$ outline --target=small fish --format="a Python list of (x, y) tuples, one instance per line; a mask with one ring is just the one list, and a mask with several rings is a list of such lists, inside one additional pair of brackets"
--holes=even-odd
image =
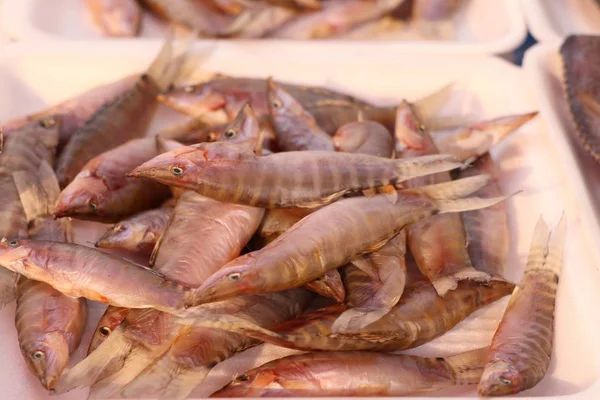
[(274, 129), (278, 146), (281, 151), (291, 151), (314, 150), (335, 151), (331, 137), (325, 132), (320, 129), (314, 117), (303, 108), (301, 104), (288, 92), (283, 87), (276, 83), (271, 78), (267, 80), (269, 105)]
[(114, 37), (130, 37), (137, 36), (139, 32), (142, 11), (140, 5), (134, 0), (86, 0), (85, 3), (95, 23), (100, 29), (104, 35)]
[[(420, 270), (432, 283), (441, 296), (454, 289), (458, 280), (464, 279), (489, 280), (490, 276), (484, 272), (475, 270), (472, 265), (467, 249), (467, 244), (463, 222), (459, 214), (435, 215), (425, 220), (417, 222), (408, 227), (408, 245)], [(398, 108), (397, 123), (395, 134), (397, 140), (396, 145), (396, 156), (400, 158), (410, 158), (439, 153), (430, 135), (423, 125), (414, 106), (404, 100)], [(449, 172), (437, 173), (407, 181), (406, 185), (413, 188), (422, 186), (452, 181)]]
[(394, 152), (393, 138), (387, 128), (378, 122), (372, 121), (359, 120), (359, 121), (349, 123), (340, 127), (333, 137), (333, 142), (337, 151), (361, 154), (368, 154), (380, 157), (391, 158)]
[(103, 84), (95, 87), (74, 97), (35, 113), (24, 117), (15, 119), (3, 124), (3, 133), (7, 136), (26, 123), (54, 116), (60, 116), (61, 123), (59, 125), (59, 149), (63, 147), (76, 131), (104, 104), (109, 103), (121, 96), (133, 87), (139, 79), (140, 75), (136, 74), (125, 77), (113, 82)]
[[(60, 117), (52, 116), (26, 123), (3, 139), (3, 147), (0, 159), (0, 237), (28, 238), (28, 227), (27, 218), (14, 179), (13, 173), (19, 171), (24, 174), (35, 177), (38, 173), (41, 165), (45, 162), (52, 165), (54, 161), (61, 121)], [(17, 275), (6, 269), (0, 267), (0, 306), (3, 306), (14, 299), (14, 291)]]
[[(54, 384), (66, 367), (70, 357), (79, 345), (84, 333), (87, 317), (87, 304), (85, 299), (76, 299), (66, 296), (43, 282), (37, 282), (20, 276), (16, 288), (16, 313), (15, 322), (20, 348), (25, 361), (32, 372), (36, 374), (42, 385), (49, 390), (53, 389)], [(61, 241), (70, 241), (70, 225), (68, 221), (55, 221), (52, 216), (52, 209), (60, 190), (53, 168), (43, 160), (36, 176), (23, 170), (14, 172), (13, 177), (29, 224), (29, 236), (34, 239)]]
[[(209, 278), (195, 292), (191, 305), (195, 305), (222, 300), (243, 294), (267, 293), (296, 287), (303, 285), (365, 253), (376, 251), (408, 225), (428, 216), (449, 212), (458, 212), (485, 207), (494, 204), (504, 198), (488, 199), (470, 198), (458, 200), (437, 200), (422, 192), (409, 190), (397, 192), (398, 200), (395, 204), (389, 201), (387, 195), (376, 195), (372, 197), (356, 197), (344, 199), (322, 208), (307, 216), (263, 249), (246, 254), (230, 262)], [(478, 177), (443, 185), (461, 190), (470, 179), (482, 179)], [(467, 188), (470, 192), (479, 186)], [(485, 178), (479, 184), (484, 184)]]
[(141, 212), (121, 221), (109, 228), (99, 240), (95, 244), (96, 247), (105, 248), (113, 248), (126, 250), (137, 253), (147, 254), (151, 254), (160, 236), (165, 230), (173, 211), (174, 205), (174, 201), (168, 201), (159, 208)]
[(551, 358), (554, 329), (554, 319), (555, 305), (567, 228), (566, 218), (563, 214), (555, 231), (551, 234), (544, 220), (540, 217), (534, 231), (529, 254), (523, 277), (514, 291), (490, 346), (482, 378), (478, 386), (478, 391), (481, 396), (497, 396), (514, 394), (533, 387), (539, 383), (545, 375)]
[(129, 140), (145, 134), (157, 106), (156, 97), (161, 93), (166, 91), (177, 76), (185, 59), (185, 54), (175, 56), (173, 39), (169, 36), (157, 57), (147, 71), (138, 79), (133, 87), (115, 99), (102, 105), (89, 118), (73, 135), (60, 154), (57, 161), (56, 170), (62, 188), (66, 187), (85, 165), (89, 161), (98, 155), (122, 144)]
[(198, 317), (186, 317), (181, 319), (180, 323), (193, 323), (199, 326), (210, 327), (240, 333), (276, 345), (293, 349), (309, 351), (356, 351), (360, 350), (381, 351), (396, 351), (410, 349), (429, 342), (447, 332), (477, 310), (511, 293), (516, 285), (505, 281), (493, 280), (485, 284), (466, 280), (460, 281), (456, 290), (450, 292), (443, 298), (438, 296), (432, 285), (425, 280), (420, 280), (407, 287), (399, 302), (383, 317), (355, 333), (334, 333), (331, 326), (347, 308), (346, 304), (338, 304), (304, 314), (296, 319), (270, 330), (243, 319), (228, 315), (209, 315), (205, 313)]
[(292, 21), (273, 33), (271, 36), (276, 38), (295, 39), (303, 40), (312, 39), (322, 39), (341, 35), (361, 24), (378, 18), (393, 10), (405, 0), (375, 0), (371, 1), (353, 0), (345, 0), (347, 1), (329, 2), (323, 3), (322, 9), (316, 12), (303, 15), (296, 18)]
[(181, 187), (218, 200), (267, 208), (304, 207), (311, 208), (332, 202), (349, 193), (398, 183), (410, 178), (453, 169), (461, 166), (449, 156), (436, 155), (404, 160), (391, 160), (373, 156), (325, 151), (307, 151), (278, 153), (260, 157), (250, 150), (231, 143), (217, 142), (183, 147), (161, 155), (135, 168), (128, 176), (148, 178), (172, 186)]
[(343, 352), (309, 353), (289, 356), (268, 363), (239, 376), (227, 386), (216, 393), (211, 397), (303, 397), (398, 396), (429, 392), (460, 385), (475, 385), (480, 378), (487, 348), (475, 350), (450, 356), (430, 358), (399, 354), (377, 354), (366, 352)]
[(99, 321), (95, 330), (88, 349), (88, 355), (98, 348), (108, 337), (125, 319), (129, 313), (131, 309), (119, 307), (108, 306), (103, 315)]
[(159, 146), (155, 138), (148, 138), (133, 139), (115, 148), (101, 154), (88, 161), (82, 169), (61, 193), (57, 203), (55, 213), (55, 217), (70, 217), (107, 223), (114, 223), (139, 212), (157, 207), (169, 197), (170, 193), (169, 188), (159, 183), (127, 177), (126, 173), (136, 166), (155, 157), (161, 153)]

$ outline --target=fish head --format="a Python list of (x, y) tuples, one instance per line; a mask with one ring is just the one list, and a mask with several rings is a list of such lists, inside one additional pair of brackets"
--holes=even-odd
[(368, 137), (368, 133), (364, 121), (354, 121), (341, 126), (333, 137), (333, 142), (336, 150), (344, 152), (353, 152), (362, 146)]
[(4, 238), (0, 241), (0, 265), (14, 272), (21, 273), (25, 268), (25, 260), (29, 257), (31, 250), (27, 245), (27, 241), (13, 238), (12, 239)]
[(109, 306), (100, 320), (94, 333), (88, 349), (88, 355), (96, 349), (106, 340), (113, 330), (117, 328), (127, 316), (130, 310), (125, 308)]
[(272, 117), (284, 115), (299, 117), (303, 116), (306, 112), (300, 103), (288, 92), (280, 85), (276, 83), (271, 77), (267, 81), (267, 91), (269, 106)]
[(102, 178), (93, 175), (87, 170), (83, 170), (76, 177), (60, 194), (55, 207), (54, 214), (55, 218), (70, 217), (75, 217), (85, 219), (92, 219), (104, 216), (107, 211), (105, 197), (110, 194), (110, 189)]
[(29, 368), (38, 378), (43, 386), (49, 390), (53, 389), (55, 382), (62, 373), (67, 365), (69, 360), (69, 343), (63, 334), (58, 331), (52, 331), (40, 334), (36, 340), (29, 342), (20, 344), (22, 354)]
[(164, 104), (179, 111), (192, 115), (198, 115), (207, 116), (215, 113), (224, 108), (227, 102), (224, 94), (216, 91), (209, 82), (191, 85), (174, 88), (167, 93), (159, 96), (158, 100)]
[(245, 103), (236, 116), (229, 124), (227, 124), (221, 134), (217, 137), (217, 141), (228, 141), (234, 143), (248, 143), (253, 147), (257, 144), (260, 134), (260, 125), (255, 113), (249, 103)]
[(135, 251), (139, 243), (143, 242), (147, 231), (147, 227), (140, 225), (138, 225), (130, 221), (122, 221), (109, 228), (99, 240), (95, 244), (96, 247), (105, 248), (123, 248)]
[(523, 384), (524, 383), (518, 370), (511, 364), (504, 361), (498, 360), (486, 366), (479, 383), (478, 387), (478, 391), (481, 396), (499, 396), (513, 394), (519, 392), (524, 389)]
[(397, 145), (396, 143), (397, 150), (409, 149), (414, 150), (423, 150), (426, 145), (424, 135), (425, 129), (418, 117), (412, 105), (406, 101), (403, 100), (397, 109), (396, 114), (395, 134)]

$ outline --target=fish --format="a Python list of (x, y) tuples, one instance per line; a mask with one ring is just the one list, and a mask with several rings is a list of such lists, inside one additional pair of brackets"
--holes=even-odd
[[(220, 330), (192, 326), (189, 331), (182, 335), (161, 358), (147, 368), (121, 391), (126, 397), (145, 397), (158, 395), (165, 399), (186, 399), (194, 388), (202, 382), (212, 367), (218, 363), (260, 342), (244, 335)], [(253, 322), (260, 325), (273, 327), (281, 323), (294, 318), (306, 308), (314, 296), (304, 289), (295, 289), (265, 296), (244, 296), (218, 306), (213, 312), (224, 312)]]
[(288, 92), (280, 85), (276, 83), (273, 79), (269, 78), (267, 81), (268, 90), (267, 91), (271, 116), (278, 146), (281, 151), (295, 151), (312, 150), (335, 151), (332, 139), (328, 134), (320, 129), (314, 117), (303, 108), (301, 104)]
[[(467, 249), (467, 244), (464, 226), (460, 214), (437, 215), (408, 226), (408, 245), (420, 270), (432, 283), (441, 296), (454, 289), (458, 280), (465, 279), (489, 280), (490, 276), (486, 272), (474, 270)], [(397, 125), (395, 133), (396, 139), (396, 156), (400, 158), (438, 154), (438, 150), (428, 132), (421, 122), (416, 110), (410, 103), (403, 101), (398, 108)], [(450, 173), (446, 172), (424, 176), (406, 182), (407, 187), (415, 187), (451, 181)]]
[(555, 305), (566, 237), (567, 221), (564, 213), (552, 234), (541, 216), (535, 228), (523, 277), (511, 296), (507, 307), (492, 341), (486, 360), (484, 371), (478, 386), (478, 393), (482, 396), (497, 396), (514, 394), (533, 387), (541, 381), (547, 371), (551, 357), (554, 332), (554, 319)]
[(263, 4), (258, 4), (251, 10), (252, 14), (249, 22), (245, 25), (237, 35), (238, 38), (253, 39), (267, 37), (274, 31), (286, 23), (292, 20), (297, 14), (297, 10), (289, 7)]
[(175, 204), (170, 199), (158, 208), (141, 212), (119, 222), (111, 227), (104, 233), (102, 237), (95, 242), (95, 247), (127, 250), (136, 253), (151, 254), (160, 236), (164, 231), (169, 221)]
[(138, 165), (153, 158), (161, 153), (157, 139), (150, 137), (145, 137), (131, 140), (113, 149), (107, 151), (91, 159), (62, 191), (56, 205), (55, 216), (59, 218), (66, 217), (109, 223), (115, 223), (134, 214), (157, 207), (171, 196), (169, 188), (156, 182), (126, 177), (125, 174)]
[(245, 0), (212, 0), (212, 2), (220, 11), (231, 14), (238, 14), (244, 10)]
[(105, 36), (118, 37), (133, 37), (138, 35), (140, 29), (141, 15), (142, 11), (140, 5), (134, 0), (86, 0), (85, 3), (90, 14), (94, 22)]
[(333, 142), (337, 151), (353, 153), (368, 154), (375, 156), (386, 158), (391, 158), (394, 153), (393, 137), (385, 126), (375, 121), (358, 120), (349, 123), (340, 127), (333, 137)]
[(335, 269), (326, 272), (324, 275), (306, 284), (304, 287), (322, 296), (334, 299), (336, 302), (340, 303), (344, 301), (346, 296), (346, 292), (340, 273)]
[[(87, 302), (83, 299), (75, 299), (64, 295), (45, 283), (33, 281), (20, 276), (16, 286), (16, 310), (15, 323), (20, 349), (24, 359), (29, 368), (38, 378), (43, 387), (49, 390), (53, 389), (54, 384), (66, 367), (70, 357), (80, 344), (84, 332), (87, 319)], [(44, 160), (40, 165), (37, 176), (25, 171), (17, 171), (12, 174), (25, 212), (29, 227), (29, 236), (34, 239), (61, 241), (69, 241), (71, 234), (69, 221), (55, 221), (52, 216), (52, 208), (60, 190), (53, 168)]]
[(321, 39), (333, 37), (344, 34), (353, 28), (363, 23), (379, 18), (398, 7), (404, 0), (375, 0), (371, 1), (353, 0), (335, 2), (324, 2), (321, 10), (303, 15), (296, 18), (276, 31), (272, 33), (271, 37), (285, 39), (307, 40), (312, 39)]
[(586, 152), (592, 156), (596, 162), (600, 162), (600, 131), (598, 127), (600, 123), (600, 86), (597, 81), (594, 67), (600, 54), (600, 39), (594, 35), (569, 35), (560, 46), (560, 53), (563, 65), (564, 87), (567, 102), (574, 125), (577, 138)]
[(475, 385), (480, 378), (487, 348), (482, 348), (458, 354), (444, 357), (423, 357), (400, 354), (376, 354), (368, 352), (320, 352), (292, 355), (276, 360), (242, 374), (224, 388), (215, 393), (212, 397), (320, 397), (335, 396), (339, 397), (354, 396), (399, 396), (429, 392), (460, 385)]
[[(169, 278), (169, 282), (190, 287), (200, 286), (204, 280), (228, 262), (238, 256), (256, 229), (264, 213), (262, 209), (219, 202), (190, 191), (184, 191), (178, 199), (171, 218), (165, 231), (161, 236), (150, 258), (150, 264), (156, 272)], [(112, 393), (119, 390), (141, 373), (146, 366), (166, 352), (179, 337), (184, 327), (174, 323), (175, 317), (171, 314), (150, 310), (132, 310), (117, 329), (113, 329), (111, 334), (91, 355), (76, 366), (59, 382), (61, 392), (75, 386), (95, 383), (95, 391)]]
[(88, 355), (98, 348), (108, 337), (125, 319), (129, 313), (131, 309), (120, 307), (108, 306), (103, 315), (99, 320), (89, 345), (87, 354)]
[[(158, 97), (160, 102), (176, 110), (194, 116), (200, 116), (214, 124), (225, 123), (234, 118), (244, 103), (249, 102), (259, 119), (265, 116), (270, 117), (266, 80), (255, 78), (217, 76), (207, 81), (192, 85), (178, 87)], [(362, 111), (371, 118), (380, 122), (391, 121), (392, 128), (395, 117), (395, 107), (376, 107), (353, 96), (321, 87), (289, 84), (291, 83), (278, 83), (292, 96), (316, 119), (319, 128), (332, 135), (342, 124), (356, 120), (358, 111)]]
[(114, 99), (99, 107), (72, 136), (59, 155), (55, 168), (62, 188), (66, 187), (89, 161), (100, 154), (124, 143), (131, 139), (145, 135), (158, 104), (155, 98), (161, 93), (166, 91), (177, 76), (185, 59), (185, 52), (181, 55), (175, 55), (173, 38), (169, 35), (160, 52), (147, 71), (139, 77), (134, 86)]
[(155, 271), (110, 254), (95, 249), (80, 245), (43, 240), (15, 239), (4, 238), (0, 243), (0, 265), (8, 270), (21, 274), (30, 279), (46, 283), (65, 295), (76, 298), (82, 297), (110, 305), (132, 308), (154, 308), (167, 311), (175, 311), (184, 307), (190, 293), (189, 288), (174, 283)]
[(17, 129), (27, 123), (47, 118), (56, 117), (60, 116), (61, 123), (59, 125), (59, 143), (58, 148), (62, 149), (64, 146), (73, 135), (102, 105), (113, 101), (131, 89), (139, 79), (140, 74), (134, 74), (122, 78), (115, 81), (102, 84), (91, 89), (43, 110), (23, 117), (14, 119), (3, 123), (3, 134), (7, 137)]
[(243, 10), (239, 13), (234, 15), (223, 13), (209, 1), (183, 0), (141, 0), (142, 4), (155, 14), (164, 19), (173, 23), (179, 24), (196, 31), (202, 36), (213, 37), (224, 37), (231, 36), (244, 27), (251, 17), (250, 13)]
[(160, 155), (135, 168), (128, 176), (147, 178), (168, 185), (184, 188), (218, 200), (266, 208), (306, 207), (311, 208), (330, 203), (349, 193), (398, 183), (413, 177), (453, 169), (462, 165), (446, 155), (436, 155), (404, 160), (391, 160), (373, 156), (325, 151), (305, 151), (278, 153), (260, 157), (250, 150), (227, 142), (215, 142), (183, 147)]
[[(437, 214), (481, 208), (503, 200), (503, 198), (489, 199), (470, 198), (457, 200), (438, 200), (417, 190), (397, 191), (398, 200), (395, 204), (390, 202), (387, 195), (363, 196), (344, 199), (322, 208), (306, 217), (261, 250), (248, 253), (231, 261), (210, 277), (192, 295), (191, 306), (206, 303), (223, 300), (243, 294), (270, 293), (303, 285), (365, 253), (376, 251), (408, 225), (423, 218)], [(458, 180), (446, 185), (457, 190), (479, 188), (487, 179), (478, 178), (466, 178), (479, 183), (473, 187)]]
[[(58, 133), (60, 129), (61, 119), (57, 116), (51, 116), (28, 122), (3, 139), (3, 147), (0, 157), (0, 187), (1, 191), (0, 220), (0, 237), (28, 238), (28, 226), (26, 214), (19, 196), (19, 192), (14, 181), (13, 173), (17, 171), (34, 176), (38, 174), (40, 165), (45, 162), (53, 165), (58, 139)], [(0, 306), (3, 306), (15, 299), (15, 287), (17, 275), (6, 269), (0, 267)]]
[(467, 280), (458, 282), (457, 289), (449, 292), (445, 297), (438, 296), (433, 286), (426, 280), (419, 280), (408, 286), (399, 301), (389, 313), (356, 333), (332, 333), (332, 325), (342, 313), (348, 309), (347, 305), (338, 304), (316, 310), (302, 315), (295, 320), (282, 324), (271, 330), (241, 318), (229, 315), (208, 315), (204, 313), (197, 317), (183, 315), (178, 321), (182, 324), (192, 324), (240, 333), (265, 342), (288, 348), (306, 351), (394, 351), (405, 350), (425, 344), (447, 332), (475, 311), (512, 293), (516, 285), (503, 280), (492, 280), (486, 284)]

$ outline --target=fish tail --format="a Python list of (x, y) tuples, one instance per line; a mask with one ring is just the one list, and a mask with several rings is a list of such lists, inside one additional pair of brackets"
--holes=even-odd
[(483, 131), (491, 135), (494, 139), (492, 145), (497, 144), (513, 132), (538, 115), (537, 111), (528, 113), (504, 116), (485, 121), (469, 126), (469, 130)]
[[(534, 231), (534, 239), (532, 239), (532, 246), (530, 254), (531, 260), (529, 258), (525, 271), (533, 272), (539, 268), (549, 271), (558, 276), (562, 266), (562, 261), (566, 237), (567, 225), (567, 220), (565, 214), (563, 213), (555, 230), (551, 234), (547, 226), (541, 217)], [(543, 261), (535, 255), (540, 253), (544, 254)]]
[(87, 357), (72, 368), (63, 373), (55, 385), (55, 392), (60, 394), (80, 386), (88, 386), (93, 384), (101, 375), (109, 364), (115, 360), (124, 358), (129, 354), (132, 344), (130, 340), (125, 337), (123, 327), (119, 326), (111, 334), (98, 348)]
[(0, 309), (9, 303), (15, 300), (15, 288), (18, 276), (19, 275), (7, 269), (0, 267)]
[(443, 358), (450, 367), (454, 373), (457, 385), (470, 385), (478, 383), (482, 375), (484, 368), (489, 347), (485, 347), (465, 352)]
[(548, 247), (550, 236), (550, 230), (547, 224), (541, 215), (536, 225), (533, 233), (525, 271), (532, 271), (538, 269), (544, 265), (548, 252)]
[(448, 103), (453, 92), (456, 86), (456, 82), (451, 82), (438, 89), (413, 103), (414, 107), (418, 114), (421, 121), (427, 121), (437, 116), (442, 108)]
[(461, 199), (441, 200), (434, 200), (434, 202), (437, 207), (439, 213), (463, 212), (468, 211), (482, 209), (492, 206), (511, 197), (521, 192), (516, 192), (510, 195), (488, 198), (473, 197)]
[(140, 345), (134, 346), (128, 355), (121, 369), (98, 381), (91, 387), (89, 398), (103, 399), (113, 397), (119, 393), (123, 388), (137, 377), (146, 367), (163, 354), (166, 349), (162, 347), (158, 349), (149, 349)]
[(176, 374), (180, 365), (172, 360), (168, 351), (164, 355), (146, 367), (143, 371), (124, 387), (120, 394), (127, 398), (135, 398), (147, 396), (156, 396), (164, 390)]
[(60, 187), (56, 176), (53, 169), (46, 161), (42, 161), (36, 175), (22, 171), (13, 172), (13, 179), (19, 195), (26, 217), (27, 221), (31, 221), (42, 216), (52, 215), (54, 211), (54, 206), (60, 194)]
[(206, 367), (202, 367), (198, 368), (182, 368), (177, 374), (168, 384), (165, 390), (159, 399), (164, 400), (182, 400), (187, 398), (197, 386), (202, 383), (210, 371), (210, 369)]
[(492, 180), (492, 176), (487, 174), (473, 176), (452, 181), (420, 187), (416, 190), (427, 195), (429, 198), (442, 200), (445, 199), (449, 200), (462, 198), (471, 194), (482, 188)]
[(183, 44), (183, 51), (179, 54), (175, 54), (174, 32), (171, 28), (168, 32), (165, 42), (158, 55), (148, 69), (146, 73), (156, 85), (161, 93), (166, 92), (178, 77), (183, 66), (186, 61), (190, 47), (195, 37), (195, 33), (191, 33), (185, 40)]
[(404, 159), (397, 159), (393, 160), (396, 168), (396, 172), (399, 177), (398, 182), (410, 179), (411, 178), (447, 171), (461, 167), (463, 165), (456, 158), (450, 155), (440, 154)]

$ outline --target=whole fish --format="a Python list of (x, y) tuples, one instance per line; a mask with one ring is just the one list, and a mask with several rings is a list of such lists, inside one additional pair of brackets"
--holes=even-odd
[[(157, 272), (166, 275), (170, 280), (191, 287), (199, 286), (209, 276), (229, 261), (238, 256), (257, 227), (264, 213), (263, 209), (218, 202), (187, 190), (179, 198), (167, 227), (156, 246), (151, 258), (151, 264)], [(59, 383), (61, 391), (74, 386), (94, 383), (98, 380), (95, 390), (118, 390), (131, 381), (153, 361), (167, 350), (180, 335), (184, 327), (175, 323), (173, 315), (152, 310), (132, 310), (118, 329), (113, 329), (109, 337), (91, 355), (76, 366)], [(122, 361), (121, 365), (113, 363), (120, 358)]]
[(364, 352), (343, 352), (311, 353), (288, 356), (271, 362), (247, 372), (213, 395), (213, 397), (295, 397), (400, 396), (434, 391), (460, 385), (475, 385), (480, 378), (487, 348), (483, 348), (446, 357), (430, 358), (399, 354), (376, 354)]
[[(441, 296), (454, 289), (458, 280), (467, 279), (487, 280), (491, 277), (484, 272), (475, 270), (472, 265), (469, 257), (464, 226), (460, 214), (435, 215), (425, 220), (417, 222), (408, 227), (408, 245), (420, 270), (432, 283)], [(403, 101), (398, 108), (396, 134), (396, 156), (402, 158), (438, 154), (438, 150), (429, 134), (420, 120), (415, 109), (410, 103)], [(421, 177), (407, 182), (407, 187), (415, 187), (451, 181), (451, 176), (447, 171), (425, 177)]]
[[(87, 316), (87, 304), (85, 299), (75, 299), (64, 295), (45, 283), (33, 281), (20, 276), (16, 288), (16, 313), (15, 322), (21, 352), (30, 370), (35, 374), (46, 389), (50, 390), (67, 365), (71, 354), (77, 349), (84, 333)], [(70, 241), (70, 225), (68, 221), (55, 221), (52, 216), (52, 209), (60, 190), (52, 167), (44, 161), (40, 166), (37, 176), (25, 171), (18, 171), (13, 174), (15, 182), (29, 225), (29, 236), (34, 239), (61, 241)]]
[[(168, 106), (185, 113), (194, 116), (200, 115), (215, 124), (227, 122), (234, 117), (244, 103), (250, 102), (258, 118), (270, 115), (268, 100), (266, 80), (254, 78), (241, 78), (222, 76), (218, 76), (205, 82), (177, 88), (164, 95), (158, 99)], [(284, 83), (279, 84), (302, 105), (304, 109), (311, 113), (317, 122), (318, 126), (326, 132), (332, 134), (344, 123), (355, 121), (359, 111), (363, 111), (372, 120), (376, 120), (387, 126), (393, 126), (395, 118), (395, 107), (375, 107), (355, 97), (320, 87), (296, 85)]]
[(157, 241), (166, 228), (172, 213), (175, 205), (173, 201), (168, 201), (159, 208), (141, 212), (119, 222), (107, 230), (104, 234), (95, 244), (96, 247), (121, 249), (131, 251), (137, 253), (150, 254), (154, 248)]
[[(394, 205), (385, 194), (371, 197), (355, 197), (342, 200), (322, 208), (306, 217), (264, 248), (244, 255), (227, 264), (203, 283), (194, 293), (192, 304), (199, 304), (223, 300), (242, 294), (269, 293), (296, 287), (305, 284), (363, 254), (377, 250), (409, 224), (432, 215), (481, 208), (503, 199), (486, 199), (436, 200), (436, 194), (408, 190), (397, 192), (398, 200)], [(486, 181), (485, 176), (452, 182), (448, 185), (452, 190), (469, 192), (477, 189)]]
[(563, 63), (564, 88), (567, 102), (575, 128), (574, 132), (586, 151), (598, 162), (600, 162), (600, 89), (594, 67), (600, 58), (600, 39), (595, 35), (570, 35), (564, 41), (560, 48), (560, 53)]
[[(23, 125), (3, 140), (3, 146), (0, 156), (0, 233), (1, 237), (27, 238), (28, 234), (28, 227), (27, 218), (14, 181), (13, 173), (17, 171), (33, 176), (38, 174), (40, 165), (45, 162), (51, 165), (54, 161), (61, 121), (59, 117), (47, 117), (39, 120), (33, 120)], [(0, 307), (15, 299), (14, 287), (16, 282), (17, 275), (6, 269), (0, 267)]]
[(118, 326), (122, 323), (129, 313), (131, 309), (120, 307), (108, 306), (98, 323), (91, 340), (88, 350), (88, 355), (98, 348)]
[[(191, 327), (187, 332), (180, 336), (167, 353), (145, 370), (123, 389), (122, 393), (128, 397), (145, 397), (160, 394), (161, 398), (176, 399), (185, 399), (216, 364), (259, 342), (246, 336), (216, 329), (197, 327)], [(215, 312), (224, 312), (251, 321), (259, 325), (273, 327), (281, 323), (294, 318), (308, 305), (313, 296), (304, 289), (296, 289), (264, 296), (244, 296), (225, 303), (232, 303)]]
[(85, 3), (95, 23), (100, 29), (104, 35), (115, 37), (131, 37), (135, 36), (139, 33), (142, 9), (139, 4), (134, 0), (86, 0)]
[(541, 217), (535, 228), (525, 271), (519, 285), (515, 289), (492, 341), (481, 380), (477, 390), (481, 396), (494, 396), (514, 394), (533, 387), (541, 381), (547, 371), (551, 357), (554, 332), (554, 311), (565, 242), (567, 225), (564, 214), (551, 236), (547, 225)]
[(135, 74), (123, 78), (113, 82), (102, 84), (76, 96), (53, 106), (51, 106), (39, 112), (3, 123), (3, 134), (8, 137), (16, 129), (29, 122), (60, 115), (61, 122), (59, 126), (59, 148), (61, 148), (84, 123), (104, 104), (109, 103), (125, 93), (133, 87), (139, 79), (139, 75)]
[(348, 307), (344, 305), (334, 305), (305, 314), (296, 319), (270, 330), (240, 318), (227, 315), (203, 315), (198, 318), (183, 318), (181, 323), (194, 323), (200, 326), (211, 327), (244, 334), (257, 339), (280, 346), (299, 350), (346, 351), (366, 350), (377, 351), (393, 351), (404, 350), (419, 346), (432, 340), (447, 332), (475, 311), (511, 293), (516, 285), (505, 281), (492, 280), (488, 283), (480, 283), (467, 280), (459, 282), (456, 290), (448, 292), (447, 296), (439, 297), (432, 285), (424, 279), (409, 285), (399, 301), (388, 314), (356, 333), (332, 333), (332, 324)]
[(367, 154), (387, 158), (391, 158), (394, 152), (393, 138), (387, 128), (378, 122), (372, 121), (358, 120), (360, 121), (351, 122), (339, 128), (333, 138), (333, 142), (337, 151), (361, 154)]
[(70, 217), (107, 223), (114, 223), (139, 212), (157, 207), (169, 197), (170, 192), (168, 187), (158, 183), (146, 180), (141, 180), (125, 176), (128, 171), (160, 154), (161, 150), (155, 138), (148, 137), (131, 140), (113, 149), (107, 151), (91, 159), (81, 170), (62, 192), (57, 202), (55, 213), (56, 217)]
[(68, 185), (84, 166), (89, 161), (98, 155), (122, 144), (131, 139), (145, 135), (157, 105), (156, 96), (167, 90), (178, 74), (186, 55), (175, 56), (173, 39), (169, 37), (157, 57), (146, 72), (136, 82), (134, 86), (113, 100), (104, 104), (93, 113), (86, 121), (73, 135), (59, 156), (56, 167), (57, 175), (62, 188)]
[(331, 137), (325, 132), (321, 130), (313, 116), (304, 109), (301, 104), (288, 92), (283, 87), (276, 83), (271, 79), (267, 79), (269, 105), (273, 126), (275, 131), (278, 148), (282, 151), (320, 150), (331, 151), (335, 151)]
[(169, 185), (196, 191), (201, 194), (218, 200), (267, 208), (305, 207), (310, 208), (330, 203), (349, 193), (398, 183), (410, 178), (452, 169), (459, 167), (460, 163), (454, 162), (452, 156), (436, 155), (405, 160), (391, 160), (373, 156), (325, 151), (308, 151), (278, 153), (260, 157), (251, 150), (227, 142), (215, 142), (183, 147), (160, 155), (134, 169), (128, 176), (148, 178)]
[(404, 0), (374, 0), (370, 1), (354, 0), (347, 0), (343, 1), (331, 1), (323, 3), (322, 9), (316, 12), (303, 15), (296, 18), (292, 21), (273, 33), (271, 37), (304, 40), (309, 39), (320, 39), (332, 37), (343, 34), (355, 27), (361, 24), (378, 18), (393, 10), (401, 4)]
[(142, 3), (154, 13), (170, 22), (183, 25), (200, 33), (201, 35), (211, 37), (220, 37), (233, 35), (241, 29), (249, 20), (251, 16), (249, 12), (243, 11), (236, 15), (222, 13), (212, 2), (201, 0), (143, 0)]

